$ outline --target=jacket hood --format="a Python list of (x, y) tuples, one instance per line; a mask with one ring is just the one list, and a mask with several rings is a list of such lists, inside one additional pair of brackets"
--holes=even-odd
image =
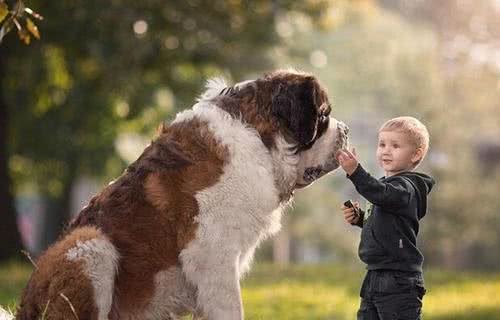
[(423, 218), (427, 211), (427, 196), (431, 191), (435, 184), (435, 180), (431, 177), (425, 174), (416, 172), (405, 172), (400, 175), (409, 179), (415, 188), (418, 199), (418, 215), (419, 219)]

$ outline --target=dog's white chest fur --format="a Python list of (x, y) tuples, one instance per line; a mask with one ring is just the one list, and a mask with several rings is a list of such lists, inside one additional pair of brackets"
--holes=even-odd
[[(275, 185), (272, 155), (263, 144), (257, 132), (231, 116), (224, 111), (202, 100), (190, 110), (179, 115), (175, 121), (186, 121), (193, 117), (208, 122), (208, 127), (220, 144), (229, 150), (229, 160), (223, 168), (223, 173), (218, 182), (207, 189), (199, 191), (195, 196), (199, 207), (199, 214), (196, 218), (197, 228), (196, 236), (180, 254), (182, 274), (195, 288), (186, 288), (184, 296), (195, 295), (205, 310), (198, 311), (210, 315), (210, 319), (239, 319), (241, 315), (241, 300), (238, 280), (249, 268), (256, 247), (263, 238), (279, 230), (281, 211), (278, 191)], [(153, 301), (165, 301), (171, 299), (170, 293), (157, 287)], [(167, 277), (157, 277), (157, 286), (171, 286)], [(162, 314), (158, 310), (154, 312), (155, 306), (151, 305), (150, 314)], [(231, 305), (220, 306), (220, 301), (232, 301)], [(237, 299), (224, 299), (227, 294)], [(156, 306), (162, 310), (161, 302)], [(189, 309), (197, 309), (193, 304)]]

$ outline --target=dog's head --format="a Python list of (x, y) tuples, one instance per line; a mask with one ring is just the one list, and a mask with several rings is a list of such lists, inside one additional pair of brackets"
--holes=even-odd
[(266, 146), (271, 150), (275, 163), (278, 184), (283, 187), (285, 194), (308, 185), (325, 174), (339, 167), (335, 154), (341, 148), (346, 148), (348, 143), (348, 127), (343, 123), (330, 116), (331, 106), (326, 91), (313, 75), (293, 70), (279, 70), (266, 74), (260, 78), (239, 83), (229, 87), (222, 83), (222, 89), (217, 85), (213, 88), (220, 88), (207, 92), (205, 97), (211, 97), (215, 94), (217, 101), (217, 105), (240, 119), (257, 130)]
[(294, 151), (299, 157), (295, 188), (305, 187), (327, 173), (339, 167), (335, 154), (339, 149), (348, 147), (348, 127), (343, 123), (330, 116), (331, 106), (326, 91), (315, 77), (309, 74), (293, 71), (276, 71), (265, 76), (264, 80), (270, 84), (271, 92), (271, 106), (272, 114), (278, 122), (280, 132), (293, 147)]

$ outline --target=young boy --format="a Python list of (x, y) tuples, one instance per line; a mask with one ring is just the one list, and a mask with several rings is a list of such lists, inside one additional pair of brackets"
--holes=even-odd
[(385, 176), (378, 180), (365, 171), (358, 162), (355, 151), (342, 150), (337, 155), (340, 164), (359, 193), (372, 204), (366, 212), (361, 211), (358, 204), (354, 203), (355, 209), (342, 206), (345, 219), (348, 223), (362, 227), (361, 239), (359, 247), (359, 257), (367, 266), (367, 272), (360, 291), (361, 303), (357, 318), (358, 320), (375, 319), (387, 320), (391, 319), (421, 319), (422, 299), (425, 293), (422, 269), (423, 256), (416, 246), (416, 242), (419, 229), (419, 220), (426, 214), (427, 204), (427, 196), (435, 183), (433, 179), (427, 175), (413, 171), (425, 157), (429, 146), (429, 135), (425, 126), (413, 117), (398, 117), (388, 121), (380, 127), (376, 156), (378, 164), (385, 172)]

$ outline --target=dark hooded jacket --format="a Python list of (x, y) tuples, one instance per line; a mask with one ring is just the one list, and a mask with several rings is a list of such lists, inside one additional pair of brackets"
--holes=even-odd
[(361, 239), (359, 247), (359, 255), (362, 261), (367, 264), (367, 270), (385, 269), (407, 271), (422, 271), (423, 256), (417, 247), (416, 243), (419, 230), (419, 220), (425, 216), (427, 209), (427, 197), (435, 182), (430, 176), (415, 172), (404, 172), (388, 177), (384, 177), (378, 180), (365, 171), (359, 164), (355, 171), (348, 177), (353, 183), (357, 191), (373, 205), (365, 212), (361, 212), (361, 217), (357, 225), (362, 227)]

